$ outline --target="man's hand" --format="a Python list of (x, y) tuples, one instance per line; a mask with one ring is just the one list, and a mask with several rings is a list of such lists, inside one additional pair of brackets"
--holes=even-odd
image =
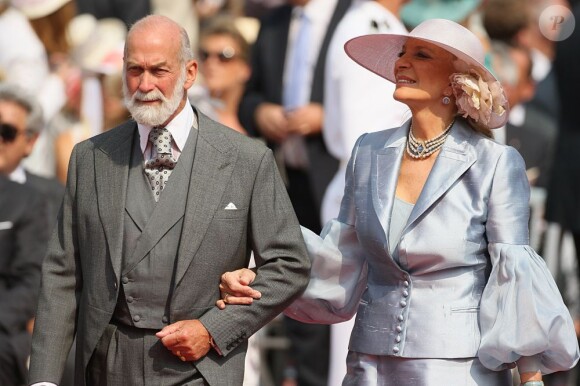
[(318, 103), (311, 103), (309, 104), (298, 108), (287, 113), (288, 123), (288, 130), (290, 133), (305, 136), (318, 133), (322, 130), (324, 112), (323, 111), (323, 106)]
[(211, 348), (210, 343), (210, 334), (199, 320), (184, 320), (172, 324), (165, 327), (160, 331), (156, 335), (161, 341), (164, 346), (183, 361), (195, 361), (205, 356)]
[(256, 275), (253, 271), (245, 268), (231, 272), (227, 272), (222, 275), (219, 287), (220, 289), (221, 299), (216, 302), (217, 307), (223, 310), (226, 306), (226, 304), (247, 305), (252, 303), (254, 299), (260, 299), (261, 295), (259, 291), (252, 289), (250, 285), (255, 279)]
[(282, 142), (288, 135), (288, 122), (284, 108), (280, 105), (269, 103), (262, 103), (256, 110), (255, 115), (255, 119), (261, 133), (265, 138), (276, 143)]

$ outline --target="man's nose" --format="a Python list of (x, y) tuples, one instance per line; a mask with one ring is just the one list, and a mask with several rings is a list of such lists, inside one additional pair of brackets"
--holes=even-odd
[(154, 78), (152, 75), (145, 71), (141, 76), (139, 84), (139, 90), (142, 92), (148, 92), (152, 91), (155, 87), (155, 83)]

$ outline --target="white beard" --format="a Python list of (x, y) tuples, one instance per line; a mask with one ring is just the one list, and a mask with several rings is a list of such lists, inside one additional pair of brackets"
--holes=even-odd
[[(170, 98), (166, 98), (158, 89), (153, 90), (147, 93), (144, 93), (138, 90), (130, 96), (124, 72), (123, 75), (123, 92), (125, 105), (135, 121), (141, 124), (153, 127), (161, 125), (166, 122), (177, 109), (183, 98), (183, 88), (186, 81), (186, 73), (185, 68), (183, 68), (177, 81), (172, 94)], [(150, 101), (153, 100), (161, 100), (161, 106), (155, 106), (141, 105), (140, 101)]]

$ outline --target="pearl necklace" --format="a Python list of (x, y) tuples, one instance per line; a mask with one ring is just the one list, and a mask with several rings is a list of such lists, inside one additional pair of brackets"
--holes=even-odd
[(447, 137), (454, 122), (454, 119), (445, 130), (441, 134), (434, 138), (429, 140), (424, 141), (416, 139), (413, 134), (411, 125), (408, 136), (406, 151), (409, 156), (415, 159), (423, 159), (427, 158), (435, 152), (441, 148)]

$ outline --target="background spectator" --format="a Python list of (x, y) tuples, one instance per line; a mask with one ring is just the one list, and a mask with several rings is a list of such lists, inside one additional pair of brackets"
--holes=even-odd
[(55, 187), (55, 183), (39, 177), (35, 177), (25, 172), (21, 165), (22, 160), (30, 153), (43, 125), (42, 112), (37, 102), (16, 86), (3, 84), (0, 87), (0, 310), (0, 383), (4, 386), (19, 386), (25, 383), (26, 362), (30, 352), (30, 323), (33, 318), (40, 281), (40, 267), (52, 226), (55, 221), (56, 201), (62, 199), (62, 187)]
[(235, 25), (233, 18), (227, 17), (215, 18), (202, 32), (199, 47), (199, 70), (203, 78), (203, 84), (197, 83), (189, 92), (190, 100), (193, 104), (200, 107), (202, 111), (217, 121), (242, 133), (246, 132), (239, 121), (237, 113), (244, 90), (245, 85), (249, 78), (251, 73), (249, 61), (249, 45)]

